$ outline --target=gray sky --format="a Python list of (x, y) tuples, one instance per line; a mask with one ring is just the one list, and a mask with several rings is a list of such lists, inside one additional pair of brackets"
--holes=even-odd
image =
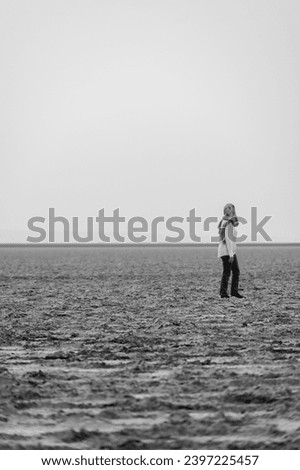
[(11, 229), (15, 233), (26, 229), (28, 219), (36, 214), (47, 217), (48, 207), (55, 207), (57, 213), (66, 217), (96, 216), (98, 209), (104, 208), (108, 215), (118, 206), (125, 217), (140, 215), (150, 219), (158, 215), (186, 217), (192, 207), (202, 216), (221, 216), (224, 203), (234, 202), (239, 215), (248, 218), (251, 206), (257, 206), (259, 215), (273, 215), (267, 230), (274, 241), (300, 241), (299, 195), (300, 107), (300, 2), (296, 0), (201, 0), (28, 0), (0, 0), (0, 133), (0, 151), (2, 166), (0, 177), (0, 230)]

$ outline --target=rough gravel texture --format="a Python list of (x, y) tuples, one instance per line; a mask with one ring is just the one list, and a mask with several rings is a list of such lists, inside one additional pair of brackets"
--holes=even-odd
[(216, 257), (216, 249), (211, 247), (191, 248), (1, 248), (0, 255), (0, 449), (300, 449), (300, 336), (299, 332), (300, 294), (299, 290), (300, 248), (257, 247), (249, 248), (240, 246), (238, 253), (244, 299), (220, 299), (218, 295), (222, 264)]

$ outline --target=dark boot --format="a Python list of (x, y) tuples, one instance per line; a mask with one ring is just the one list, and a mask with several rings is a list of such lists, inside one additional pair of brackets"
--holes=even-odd
[(239, 298), (244, 298), (244, 296), (239, 293), (235, 293), (237, 294), (231, 294), (231, 296)]

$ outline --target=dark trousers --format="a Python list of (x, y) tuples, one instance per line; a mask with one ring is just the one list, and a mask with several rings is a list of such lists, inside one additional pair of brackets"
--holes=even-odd
[(221, 281), (220, 291), (220, 295), (226, 294), (227, 292), (228, 284), (231, 272), (232, 271), (231, 291), (231, 295), (238, 293), (238, 287), (240, 271), (236, 254), (234, 254), (233, 262), (232, 263), (228, 262), (230, 257), (228, 255), (224, 256), (221, 257), (223, 264), (223, 273)]

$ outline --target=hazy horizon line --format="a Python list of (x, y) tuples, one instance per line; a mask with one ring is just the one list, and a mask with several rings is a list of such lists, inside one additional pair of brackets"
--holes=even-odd
[[(214, 247), (218, 246), (219, 242), (201, 242), (197, 243), (193, 242), (189, 243), (170, 243), (166, 242), (138, 243), (98, 243), (68, 243), (70, 242), (60, 243), (51, 242), (43, 243), (14, 243), (8, 242), (10, 243), (0, 243), (0, 248), (122, 248), (120, 247), (129, 248), (179, 248), (188, 248), (195, 247), (199, 248), (204, 247)], [(236, 246), (255, 247), (296, 246), (300, 246), (300, 242), (250, 242), (246, 243), (240, 242)]]

